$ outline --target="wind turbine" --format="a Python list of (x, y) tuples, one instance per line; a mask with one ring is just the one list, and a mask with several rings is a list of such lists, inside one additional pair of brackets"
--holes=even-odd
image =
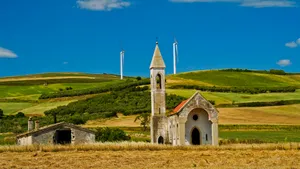
[(125, 51), (122, 49), (120, 53), (120, 73), (121, 77), (120, 77), (122, 81), (123, 77), (123, 74), (124, 60)]
[(174, 37), (173, 50), (173, 62), (174, 74), (176, 74), (176, 64), (178, 61), (178, 44), (176, 39)]

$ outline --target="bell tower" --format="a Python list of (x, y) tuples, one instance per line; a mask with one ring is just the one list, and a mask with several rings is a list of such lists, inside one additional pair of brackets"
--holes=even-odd
[(158, 143), (162, 144), (166, 143), (167, 139), (167, 123), (168, 123), (166, 115), (165, 90), (165, 67), (166, 67), (161, 54), (158, 44), (156, 41), (156, 45), (152, 59), (152, 61), (150, 67), (151, 92), (151, 142), (154, 143)]

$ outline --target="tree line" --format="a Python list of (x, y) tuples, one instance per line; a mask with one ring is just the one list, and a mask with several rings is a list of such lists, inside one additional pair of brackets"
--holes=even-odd
[(287, 87), (225, 87), (207, 86), (189, 85), (173, 85), (168, 88), (173, 89), (194, 89), (202, 91), (217, 92), (224, 92), (229, 93), (227, 92), (238, 93), (247, 93), (251, 94), (266, 93), (281, 93), (294, 92), (296, 91), (296, 87), (289, 86)]
[[(60, 106), (54, 109), (46, 111), (44, 115), (67, 115), (82, 114), (86, 113), (91, 114), (108, 114), (112, 116), (119, 112), (125, 114), (123, 115), (138, 114), (152, 111), (151, 110), (151, 95), (148, 89), (148, 85), (143, 87), (133, 87), (120, 91), (114, 91), (110, 93), (104, 94), (97, 96), (88, 99), (70, 103), (65, 106)], [(166, 109), (172, 109), (177, 106), (180, 102), (186, 98), (179, 96), (170, 94), (166, 96)]]
[(253, 72), (260, 73), (271, 74), (282, 75), (286, 75), (299, 74), (297, 73), (288, 73), (283, 70), (276, 69), (264, 70), (257, 70), (241, 69), (237, 68), (235, 69), (232, 68), (228, 69), (223, 69), (219, 71), (237, 72)]
[(92, 94), (97, 94), (112, 91), (120, 91), (127, 88), (143, 85), (150, 84), (150, 80), (149, 79), (137, 80), (127, 79), (127, 80), (121, 83), (112, 84), (106, 85), (102, 87), (91, 88), (87, 89), (75, 90), (65, 90), (57, 92), (49, 93), (45, 93), (40, 96), (39, 99), (43, 99), (56, 98), (65, 97), (78, 96)]

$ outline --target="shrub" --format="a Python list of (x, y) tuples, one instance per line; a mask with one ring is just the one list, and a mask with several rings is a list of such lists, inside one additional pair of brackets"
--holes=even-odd
[(215, 101), (213, 100), (207, 100), (213, 105), (215, 105)]
[(16, 118), (20, 118), (25, 117), (25, 114), (22, 112), (18, 112), (15, 116)]
[(126, 135), (126, 133), (122, 130), (118, 128), (110, 128), (107, 127), (103, 128), (97, 128), (96, 131), (95, 138), (96, 136), (96, 141), (105, 142), (110, 142), (119, 141), (130, 140), (130, 137)]
[(66, 90), (72, 90), (74, 88), (70, 87), (66, 87)]
[(2, 109), (0, 109), (0, 118), (1, 120), (4, 116), (4, 113)]
[(69, 122), (77, 125), (81, 124), (85, 124), (87, 120), (88, 119), (84, 119), (80, 114), (76, 114), (72, 116), (71, 116), (69, 120)]

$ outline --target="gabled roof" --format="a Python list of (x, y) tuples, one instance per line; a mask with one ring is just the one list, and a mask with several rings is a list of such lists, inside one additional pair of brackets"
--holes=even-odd
[(43, 133), (44, 132), (48, 131), (55, 130), (61, 127), (67, 127), (72, 128), (83, 131), (90, 133), (95, 133), (94, 131), (84, 128), (81, 127), (73, 124), (64, 122), (59, 122), (61, 123), (57, 123), (42, 127), (37, 130), (34, 130), (30, 131), (17, 135), (17, 138), (28, 136), (35, 134)]
[(156, 45), (155, 50), (153, 55), (152, 60), (150, 67), (150, 69), (155, 68), (164, 68), (166, 67), (163, 59), (159, 48), (158, 43), (156, 43)]
[(185, 104), (188, 100), (186, 100), (182, 101), (179, 105), (176, 105), (178, 106), (174, 108), (172, 113), (171, 114), (177, 113)]
[(179, 113), (192, 99), (197, 95), (202, 95), (197, 91), (193, 96), (188, 99), (183, 101), (174, 109), (172, 113), (169, 114), (172, 115)]

